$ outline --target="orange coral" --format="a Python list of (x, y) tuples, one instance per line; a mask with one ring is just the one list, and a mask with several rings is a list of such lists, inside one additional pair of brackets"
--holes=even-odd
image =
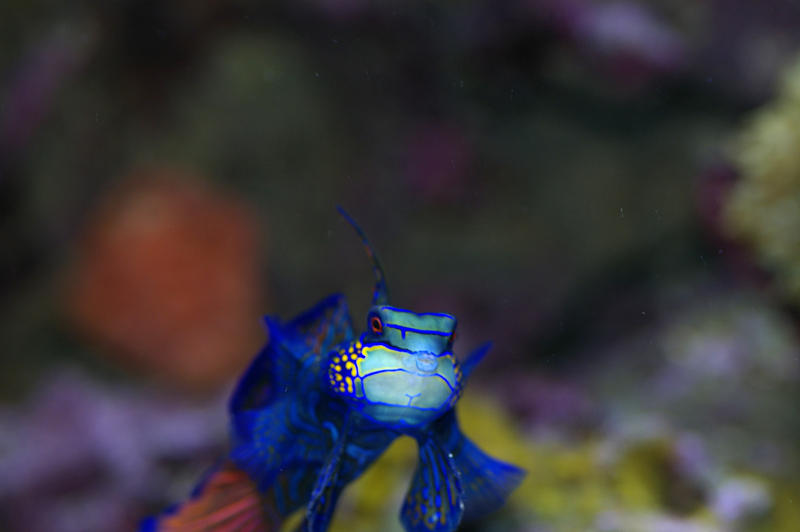
[(195, 389), (215, 387), (233, 377), (242, 370), (263, 339), (258, 320), (262, 297), (258, 245), (259, 236), (254, 219), (244, 206), (209, 189), (186, 174), (171, 169), (157, 169), (132, 173), (106, 197), (90, 217), (87, 229), (79, 244), (77, 259), (70, 278), (67, 301), (70, 313), (81, 330), (126, 362), (160, 378)]

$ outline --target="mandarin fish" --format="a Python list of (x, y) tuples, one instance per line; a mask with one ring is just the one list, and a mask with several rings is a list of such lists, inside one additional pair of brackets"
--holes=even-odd
[(344, 295), (333, 294), (289, 322), (266, 316), (269, 340), (239, 381), (229, 403), (231, 442), (226, 458), (198, 484), (188, 501), (144, 522), (141, 531), (245, 531), (276, 531), (287, 517), (298, 509), (306, 508), (299, 530), (310, 532), (326, 531), (342, 490), (376, 460), (398, 436), (409, 435), (418, 441), (419, 461), (399, 515), (406, 532), (452, 532), (463, 519), (479, 517), (500, 507), (525, 474), (521, 469), (488, 456), (461, 433), (454, 408), (471, 373), (490, 347), (487, 343), (459, 362), (452, 353), (457, 320), (450, 314), (429, 312), (419, 313), (390, 305), (383, 269), (363, 231), (343, 209), (338, 210), (357, 232), (371, 261), (376, 281), (363, 334), (355, 334)]

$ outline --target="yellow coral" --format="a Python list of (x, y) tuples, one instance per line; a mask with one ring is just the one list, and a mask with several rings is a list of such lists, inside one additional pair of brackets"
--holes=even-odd
[[(533, 439), (520, 434), (512, 420), (489, 398), (469, 392), (458, 404), (462, 428), (469, 437), (495, 457), (520, 465), (528, 471), (525, 481), (512, 495), (505, 507), (495, 515), (487, 516), (496, 530), (526, 530), (534, 522), (553, 532), (608, 530), (645, 531), (668, 526), (683, 530), (718, 532), (728, 529), (702, 500), (685, 515), (672, 515), (667, 499), (674, 482), (667, 474), (674, 455), (673, 446), (667, 438), (619, 443), (590, 439), (574, 442)], [(403, 531), (397, 516), (417, 462), (417, 446), (411, 438), (401, 438), (392, 445), (370, 469), (344, 491), (331, 527), (332, 532)], [(768, 490), (780, 494), (772, 513), (763, 523), (770, 531), (793, 531), (798, 509), (789, 496), (790, 490), (776, 487)], [(300, 521), (298, 517), (282, 529), (291, 530)]]
[(750, 243), (758, 259), (766, 268), (775, 273), (778, 284), (792, 300), (800, 304), (800, 199), (800, 60), (786, 72), (780, 87), (778, 98), (753, 115), (736, 141), (734, 159), (741, 173), (741, 178), (732, 191), (727, 202), (724, 221), (731, 234)]

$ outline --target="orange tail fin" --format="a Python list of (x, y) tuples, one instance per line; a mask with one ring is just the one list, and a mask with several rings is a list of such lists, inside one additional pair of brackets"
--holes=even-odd
[(280, 520), (274, 510), (274, 505), (258, 491), (257, 487), (246, 473), (228, 462), (210, 474), (206, 480), (200, 484), (188, 501), (156, 517), (150, 518), (143, 523), (140, 532), (273, 532), (278, 529)]

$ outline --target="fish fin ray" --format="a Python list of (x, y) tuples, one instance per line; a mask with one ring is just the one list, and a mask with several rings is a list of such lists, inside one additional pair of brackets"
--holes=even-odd
[(389, 293), (385, 274), (382, 266), (373, 247), (367, 238), (365, 233), (361, 227), (343, 207), (337, 204), (336, 208), (342, 216), (351, 226), (355, 231), (361, 240), (372, 267), (375, 278), (375, 287), (373, 291), (372, 305), (385, 305), (389, 303)]
[(354, 333), (347, 303), (345, 296), (337, 293), (327, 297), (286, 324), (287, 331), (302, 343), (302, 348), (294, 351), (295, 356), (302, 362), (311, 357), (320, 357), (325, 355), (337, 345), (352, 341)]
[(334, 511), (336, 503), (341, 492), (342, 487), (339, 476), (344, 454), (347, 432), (343, 430), (337, 439), (317, 477), (306, 511), (306, 531), (311, 532), (326, 532)]
[(460, 475), (464, 493), (465, 520), (471, 520), (479, 516), (496, 510), (501, 507), (509, 495), (522, 481), (526, 473), (523, 469), (489, 456), (463, 434), (458, 425), (454, 410), (450, 411), (438, 421), (435, 430), (437, 437), (446, 451), (452, 454), (455, 466)]
[(492, 346), (492, 341), (483, 344), (470, 353), (461, 364), (462, 378), (462, 386), (465, 384), (471, 374), (480, 362), (486, 355)]
[(228, 461), (206, 476), (194, 490), (189, 500), (166, 511), (160, 515), (146, 519), (140, 527), (140, 532), (221, 532), (238, 530), (244, 523), (250, 523), (252, 528), (260, 532), (271, 532), (277, 530), (279, 520), (269, 499), (261, 494), (254, 483), (246, 473)]
[(229, 412), (233, 417), (242, 412), (256, 410), (263, 408), (274, 402), (284, 389), (291, 384), (298, 371), (298, 363), (287, 349), (288, 336), (285, 328), (277, 318), (267, 316), (263, 319), (269, 335), (267, 344), (262, 348), (242, 375), (235, 388), (228, 405)]
[(341, 412), (331, 407), (322, 395), (312, 391), (302, 399), (294, 395), (283, 397), (269, 407), (259, 411), (239, 414), (241, 421), (244, 416), (248, 417), (246, 430), (236, 434), (230, 457), (238, 466), (246, 471), (263, 488), (269, 486), (280, 472), (292, 468), (301, 468), (324, 463), (339, 434), (344, 431), (344, 422)]
[(428, 438), (419, 446), (419, 462), (403, 505), (400, 518), (406, 532), (452, 532), (456, 530), (461, 520), (464, 506), (461, 481), (452, 459), (433, 438)]
[(342, 294), (332, 294), (287, 323), (282, 323), (278, 318), (267, 316), (264, 321), (269, 333), (269, 340), (252, 362), (236, 386), (229, 403), (229, 411), (234, 421), (234, 429), (238, 432), (246, 433), (248, 416), (239, 416), (243, 412), (260, 410), (271, 404), (280, 396), (304, 386), (313, 381), (312, 374), (320, 371), (322, 358), (337, 345), (351, 341), (354, 335), (346, 299)]

